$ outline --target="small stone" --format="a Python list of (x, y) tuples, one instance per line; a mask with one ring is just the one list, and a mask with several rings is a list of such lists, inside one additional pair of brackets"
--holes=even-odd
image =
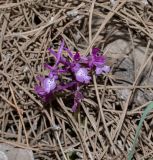
[(27, 160), (34, 160), (33, 153), (31, 150), (27, 149), (15, 148), (15, 147), (2, 143), (4, 144), (0, 144), (0, 160), (22, 160), (20, 159)]
[(0, 160), (8, 160), (8, 158), (4, 152), (0, 151)]

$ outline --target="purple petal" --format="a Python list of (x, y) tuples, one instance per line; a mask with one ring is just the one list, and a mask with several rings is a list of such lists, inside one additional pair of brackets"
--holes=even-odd
[(76, 80), (83, 83), (83, 82), (88, 83), (89, 83), (91, 78), (92, 77), (88, 76), (88, 72), (86, 68), (81, 68), (75, 73), (76, 79)]
[(106, 74), (107, 73), (110, 71), (110, 66), (105, 65), (103, 68), (103, 70)]
[(97, 55), (100, 51), (100, 49), (98, 48), (93, 48), (92, 50), (92, 54), (93, 56)]
[(45, 78), (41, 76), (37, 76), (36, 78), (39, 82), (43, 82)]
[(37, 85), (36, 85), (34, 89), (37, 94), (41, 96), (45, 95), (46, 93), (42, 87)]
[(45, 92), (48, 93), (56, 88), (56, 83), (54, 79), (52, 78), (53, 79), (48, 78), (44, 78), (46, 79), (43, 81), (43, 87)]
[[(67, 63), (65, 58), (63, 57), (62, 56), (62, 51), (64, 47), (64, 41), (62, 41), (60, 48), (57, 54), (54, 50), (53, 50), (49, 48), (47, 49), (51, 52), (50, 53), (54, 55), (56, 59), (56, 63), (60, 63), (59, 62), (59, 61), (64, 64), (66, 64)], [(60, 54), (59, 55), (59, 53), (60, 53)], [(56, 65), (57, 65), (58, 64), (56, 64)]]
[(80, 68), (80, 64), (78, 63), (71, 63), (71, 68), (72, 72), (77, 72)]
[(57, 55), (55, 51), (50, 48), (48, 48), (49, 52), (55, 56), (57, 59)]
[(62, 53), (64, 46), (64, 40), (62, 40), (60, 47), (57, 54), (57, 58), (55, 66), (58, 64), (61, 58)]
[(61, 85), (57, 86), (57, 90), (56, 91), (64, 90), (73, 86), (76, 85), (76, 82), (70, 82), (70, 83), (63, 85)]
[(96, 67), (96, 75), (100, 75), (103, 71), (103, 69), (99, 67)]
[(74, 56), (74, 60), (77, 61), (81, 60), (80, 59), (80, 54), (77, 52)]
[(45, 69), (48, 69), (53, 70), (55, 68), (45, 63), (44, 66)]
[(105, 64), (105, 57), (103, 56), (95, 56), (93, 60), (93, 64), (96, 66), (101, 66)]
[(82, 83), (84, 82), (84, 78), (80, 76), (76, 76), (76, 80), (79, 82), (83, 82)]
[(52, 79), (57, 80), (58, 79), (58, 75), (57, 70), (53, 70), (55, 71), (50, 71), (49, 76), (48, 74), (49, 79)]
[(92, 56), (89, 56), (89, 67), (91, 68), (95, 66), (99, 66), (100, 67), (104, 65), (106, 60), (106, 58), (102, 55), (98, 55), (100, 51), (100, 49), (98, 48), (93, 48), (92, 51)]
[(79, 63), (80, 62), (81, 63), (88, 64), (89, 62), (89, 58), (85, 56), (81, 56), (80, 59)]
[(91, 77), (90, 76), (86, 76), (84, 79), (84, 82), (87, 83), (85, 84), (90, 83)]
[(50, 72), (48, 77), (51, 79), (55, 76), (54, 75), (52, 71)]
[(58, 73), (67, 73), (68, 72), (67, 69), (58, 69)]
[(110, 71), (110, 67), (105, 65), (106, 66), (100, 67), (96, 67), (96, 75), (99, 75), (103, 73), (108, 73)]

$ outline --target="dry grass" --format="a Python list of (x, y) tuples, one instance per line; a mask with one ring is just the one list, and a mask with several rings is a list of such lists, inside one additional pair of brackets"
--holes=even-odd
[[(149, 93), (152, 95), (152, 91), (153, 85), (148, 83), (148, 79), (153, 78), (152, 74), (153, 44), (153, 7), (151, 1), (135, 0), (117, 0), (114, 5), (113, 1), (105, 0), (80, 0), (76, 1), (70, 0), (66, 2), (61, 0), (29, 0), (23, 1), (8, 0), (0, 2), (0, 142), (23, 148), (30, 148), (34, 153), (35, 159), (41, 159), (45, 160), (54, 159), (61, 160), (84, 159), (99, 160), (103, 159), (112, 160), (122, 160), (127, 159), (127, 153), (132, 144), (136, 129), (142, 112), (151, 99), (147, 99), (144, 103), (137, 102), (135, 95), (140, 91), (145, 95)], [(109, 48), (106, 54), (110, 59), (109, 63), (112, 68), (111, 73), (104, 78), (96, 79), (93, 75), (93, 85), (90, 85), (87, 91), (86, 96), (78, 112), (74, 114), (72, 114), (66, 102), (60, 98), (57, 98), (57, 102), (51, 106), (44, 106), (33, 90), (36, 80), (36, 75), (44, 73), (43, 63), (49, 60), (50, 55), (47, 51), (48, 46), (57, 49), (59, 40), (63, 37), (67, 45), (73, 50), (77, 50), (84, 54), (89, 54), (90, 50), (93, 46), (99, 47), (104, 51), (109, 43), (117, 39), (115, 34), (120, 31), (124, 32), (123, 37), (129, 40), (130, 48), (130, 52), (121, 56), (117, 54), (109, 54)], [(152, 119), (153, 115), (151, 112), (144, 122), (135, 154), (135, 159), (148, 159), (153, 157), (153, 145), (152, 140), (153, 136), (152, 127), (153, 120)], [(137, 45), (145, 47), (145, 57), (143, 63), (134, 69), (134, 80), (128, 84), (122, 83), (123, 77), (117, 77), (115, 73), (122, 61), (129, 57), (135, 67), (134, 52)], [(128, 90), (128, 95), (124, 100), (118, 96), (119, 89), (124, 89)], [(147, 5), (143, 2), (149, 2)]]

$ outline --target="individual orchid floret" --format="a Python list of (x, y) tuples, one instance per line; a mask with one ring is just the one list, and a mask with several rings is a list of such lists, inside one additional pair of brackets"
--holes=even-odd
[(56, 88), (56, 83), (54, 78), (50, 79), (51, 78), (45, 78), (43, 82), (43, 86), (44, 90), (47, 94), (49, 93)]
[(92, 54), (89, 58), (89, 66), (90, 68), (95, 67), (93, 66), (99, 67), (104, 65), (106, 60), (104, 56), (102, 55), (98, 55), (100, 51), (101, 50), (97, 48), (93, 48), (92, 50)]
[(82, 83), (86, 83), (86, 84), (90, 82), (91, 78), (92, 77), (88, 76), (88, 72), (87, 68), (81, 67), (81, 65), (77, 63), (73, 63), (72, 67), (71, 65), (71, 70), (74, 74), (77, 81)]
[(38, 77), (37, 79), (39, 80), (40, 84), (41, 85), (36, 85), (35, 90), (38, 95), (43, 96), (47, 95), (48, 94), (55, 89), (57, 85), (56, 82), (57, 77), (53, 77), (55, 76), (51, 77), (50, 76), (46, 78), (42, 77)]
[(79, 82), (86, 83), (86, 84), (90, 82), (91, 78), (92, 77), (88, 76), (88, 70), (85, 68), (80, 68), (75, 72), (76, 80)]

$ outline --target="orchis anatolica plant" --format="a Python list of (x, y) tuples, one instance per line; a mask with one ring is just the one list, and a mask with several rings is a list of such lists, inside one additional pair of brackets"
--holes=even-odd
[[(49, 74), (46, 76), (38, 76), (37, 78), (40, 84), (35, 86), (35, 92), (41, 97), (43, 101), (48, 102), (57, 93), (59, 93), (59, 91), (63, 91), (68, 90), (72, 95), (73, 93), (74, 101), (72, 108), (73, 113), (74, 112), (76, 111), (79, 104), (84, 97), (82, 91), (81, 93), (81, 88), (82, 88), (92, 82), (92, 76), (93, 72), (97, 75), (98, 75), (110, 72), (110, 67), (104, 64), (106, 63), (106, 59), (104, 56), (99, 54), (101, 50), (97, 48), (93, 48), (92, 51), (91, 55), (87, 56), (83, 56), (78, 53), (73, 54), (68, 48), (64, 47), (64, 41), (62, 41), (62, 42), (57, 53), (53, 50), (52, 49), (48, 49), (55, 59), (55, 62), (53, 66), (49, 65), (50, 64), (45, 64), (44, 67), (49, 70)], [(67, 57), (62, 54), (63, 50), (67, 52)]]

